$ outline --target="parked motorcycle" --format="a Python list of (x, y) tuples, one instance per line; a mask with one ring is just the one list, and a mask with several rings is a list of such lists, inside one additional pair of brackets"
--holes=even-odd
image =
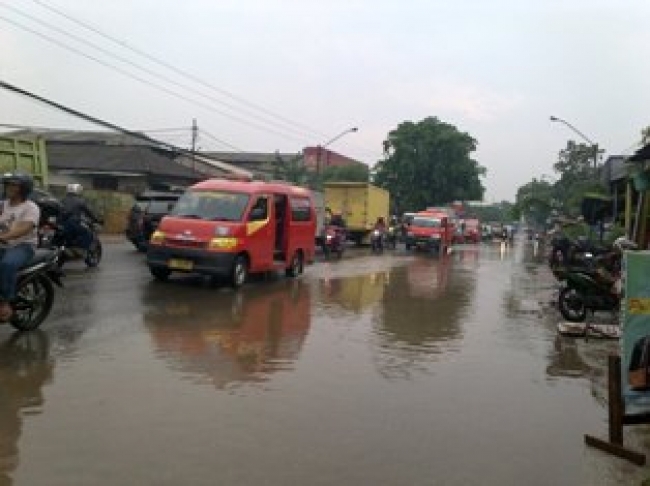
[(613, 249), (600, 245), (596, 245), (585, 238), (571, 239), (564, 235), (553, 237), (549, 254), (549, 264), (552, 268), (559, 265), (568, 266), (584, 266), (591, 257), (598, 257), (610, 253)]
[(322, 242), (322, 248), (325, 259), (329, 259), (333, 253), (340, 259), (342, 256), (344, 251), (346, 238), (345, 230), (342, 228), (334, 226), (329, 226), (325, 228), (325, 233)]
[(371, 249), (373, 253), (379, 253), (383, 251), (384, 247), (384, 236), (385, 238), (384, 232), (378, 229), (374, 229), (371, 234)]
[(617, 312), (620, 307), (620, 295), (621, 262), (624, 251), (637, 249), (637, 245), (623, 236), (615, 240), (607, 253), (596, 255), (586, 251), (579, 261), (573, 260), (573, 266), (563, 265), (553, 267), (553, 272), (556, 278), (563, 283), (558, 300), (558, 306), (563, 317), (569, 321), (576, 322), (581, 322), (585, 320), (588, 311), (604, 311)]
[(578, 269), (567, 271), (566, 276), (566, 285), (559, 294), (558, 307), (563, 317), (569, 322), (585, 322), (588, 312), (603, 311), (617, 312), (620, 307), (620, 298), (614, 291), (615, 281), (604, 275), (601, 270)]
[(29, 331), (38, 328), (49, 315), (54, 301), (54, 285), (62, 287), (61, 277), (62, 275), (58, 265), (61, 249), (37, 249), (35, 255), (30, 262), (19, 270), (17, 284), (16, 297), (11, 303), (13, 314), (9, 321), (10, 326), (22, 331)]
[(72, 260), (83, 259), (85, 263), (88, 267), (96, 267), (100, 263), (103, 251), (102, 245), (98, 236), (100, 225), (84, 218), (81, 223), (90, 234), (92, 238), (88, 250), (85, 250), (78, 236), (71, 239), (67, 236), (63, 225), (59, 223), (57, 219), (53, 217), (39, 229), (39, 246), (42, 248), (58, 248), (61, 250), (58, 262), (61, 268), (66, 261)]

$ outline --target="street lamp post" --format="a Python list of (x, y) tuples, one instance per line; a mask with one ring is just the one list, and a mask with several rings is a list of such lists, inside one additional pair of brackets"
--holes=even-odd
[(317, 174), (321, 174), (321, 159), (322, 149), (325, 148), (345, 135), (349, 133), (357, 132), (359, 127), (353, 127), (348, 129), (347, 129), (342, 132), (325, 143), (321, 145), (318, 145), (317, 150)]
[[(591, 145), (594, 153), (594, 176), (597, 182), (598, 178), (598, 172), (597, 168), (598, 160), (598, 145), (591, 140), (585, 135), (580, 131), (572, 125), (566, 121), (560, 118), (554, 116), (550, 116), (550, 120), (553, 122), (559, 122), (565, 125), (581, 137)], [(602, 242), (604, 231), (603, 221), (601, 219), (599, 230), (599, 237), (601, 242)], [(591, 237), (592, 231), (592, 227), (593, 226), (589, 225), (589, 237)]]
[(583, 139), (588, 142), (591, 147), (593, 151), (594, 165), (594, 175), (597, 180), (598, 172), (597, 168), (598, 164), (598, 145), (595, 143), (584, 134), (575, 127), (568, 122), (560, 118), (554, 116), (550, 116), (550, 121), (555, 122), (559, 122), (565, 125), (570, 129), (577, 134)]

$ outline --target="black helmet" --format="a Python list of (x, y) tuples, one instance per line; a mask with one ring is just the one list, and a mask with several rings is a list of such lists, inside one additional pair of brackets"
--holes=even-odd
[(14, 183), (18, 185), (21, 189), (21, 194), (24, 199), (27, 199), (32, 192), (34, 187), (34, 181), (32, 176), (28, 174), (20, 172), (12, 172), (6, 173), (2, 176), (2, 181), (3, 185), (10, 183)]

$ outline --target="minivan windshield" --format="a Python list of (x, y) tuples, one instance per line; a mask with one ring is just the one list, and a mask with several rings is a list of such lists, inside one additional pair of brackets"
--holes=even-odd
[(188, 190), (179, 199), (171, 213), (173, 216), (217, 221), (241, 221), (249, 200), (249, 195), (244, 193), (209, 190)]
[(420, 217), (414, 217), (412, 222), (412, 226), (419, 227), (432, 228), (436, 228), (441, 226), (441, 220), (436, 218)]

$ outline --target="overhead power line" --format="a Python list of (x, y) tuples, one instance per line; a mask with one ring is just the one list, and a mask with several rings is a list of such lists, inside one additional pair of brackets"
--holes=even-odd
[[(123, 56), (117, 54), (84, 38), (67, 31), (17, 8), (14, 6), (5, 5), (0, 3), (0, 6), (60, 34), (92, 48), (100, 52), (105, 55), (124, 63), (159, 80), (163, 80), (170, 84), (198, 95), (212, 102), (236, 111), (241, 111), (241, 108), (198, 90), (186, 84), (181, 83), (161, 73), (140, 65)], [(277, 122), (262, 118), (259, 114), (249, 111), (245, 115), (263, 123), (270, 123), (277, 126)], [(306, 136), (304, 130), (299, 130), (291, 126), (282, 129), (288, 130), (302, 137)]]
[(222, 145), (230, 148), (238, 152), (244, 152), (243, 150), (229, 143), (223, 141), (211, 134), (200, 128), (199, 132), (201, 136), (204, 136), (211, 140), (212, 140)]
[(161, 85), (129, 72), (122, 68), (114, 65), (62, 42), (48, 35), (33, 29), (12, 19), (0, 16), (0, 19), (14, 26), (31, 33), (63, 48), (111, 69), (139, 82), (164, 92), (170, 95), (208, 110), (219, 114), (230, 119), (268, 133), (273, 133), (284, 138), (290, 138), (304, 143), (304, 137), (299, 137), (281, 132), (230, 114), (214, 107), (199, 100), (192, 98)]
[[(52, 132), (55, 131), (72, 131), (76, 130), (75, 128), (47, 127), (30, 125), (20, 124), (0, 123), (0, 128), (7, 128), (21, 130), (21, 129), (26, 130), (48, 131)], [(161, 133), (170, 134), (171, 136), (187, 134), (192, 127), (180, 127), (178, 128), (170, 128), (148, 129), (136, 130), (140, 133)]]
[(216, 92), (230, 99), (262, 113), (291, 126), (298, 127), (303, 131), (316, 135), (320, 138), (325, 138), (328, 136), (307, 125), (276, 113), (260, 105), (249, 101), (226, 90), (205, 81), (196, 76), (146, 52), (100, 30), (96, 27), (88, 23), (78, 19), (60, 9), (54, 7), (41, 0), (31, 0), (36, 4), (104, 38), (154, 63), (164, 67), (187, 79), (199, 84)]
[[(88, 115), (69, 107), (45, 98), (11, 84), (4, 81), (0, 80), (0, 87), (7, 90), (34, 100), (71, 115), (84, 120), (104, 127), (134, 138), (145, 141), (154, 145), (166, 148), (177, 153), (191, 157), (197, 156), (193, 152), (163, 141), (148, 136), (142, 133), (129, 130), (104, 120)], [(231, 172), (243, 174), (247, 176), (253, 175), (249, 171), (243, 170), (228, 164), (221, 163), (221, 168)]]

